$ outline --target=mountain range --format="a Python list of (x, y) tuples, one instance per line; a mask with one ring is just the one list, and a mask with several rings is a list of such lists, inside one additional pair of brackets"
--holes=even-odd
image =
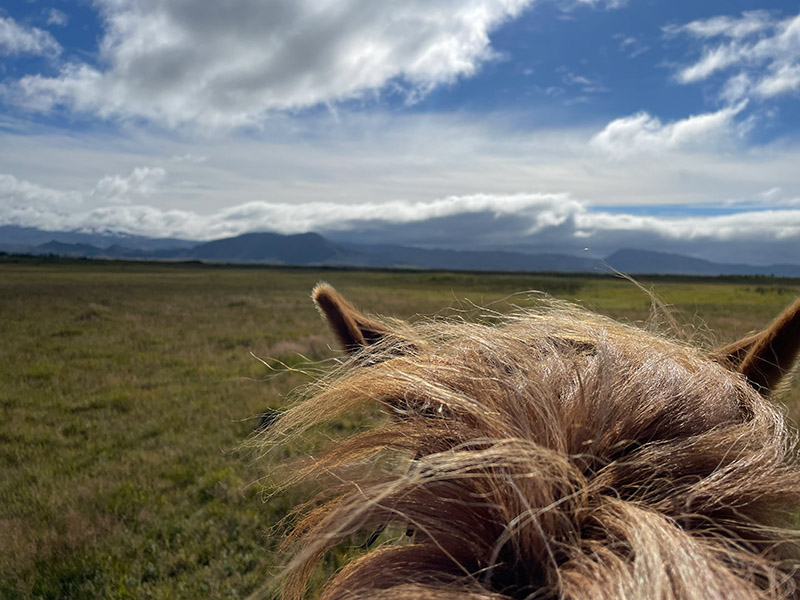
[(724, 275), (771, 275), (787, 277), (800, 277), (800, 264), (755, 265), (718, 263), (697, 258), (640, 249), (621, 249), (603, 258), (581, 256), (490, 250), (461, 250), (424, 248), (396, 245), (336, 243), (316, 233), (290, 235), (262, 232), (204, 242), (176, 239), (160, 239), (114, 234), (70, 232), (49, 232), (31, 228), (0, 226), (0, 252), (26, 254), (108, 259), (184, 261), (189, 260), (222, 263), (255, 263), (306, 266), (344, 266), (452, 270), (528, 271), (533, 272), (606, 273), (616, 270), (628, 274), (667, 274), (709, 276)]

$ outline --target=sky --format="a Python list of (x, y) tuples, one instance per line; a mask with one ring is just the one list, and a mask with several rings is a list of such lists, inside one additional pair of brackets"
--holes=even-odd
[(208, 240), (254, 231), (289, 233), (317, 231), (338, 240), (458, 248), (496, 248), (603, 255), (621, 247), (677, 252), (718, 261), (760, 264), (800, 262), (800, 3), (763, 0), (386, 0), (7, 0), (0, 8), (0, 225)]

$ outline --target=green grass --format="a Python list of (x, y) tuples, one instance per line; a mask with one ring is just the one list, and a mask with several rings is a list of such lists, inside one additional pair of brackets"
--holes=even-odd
[[(270, 531), (298, 499), (290, 494), (264, 501), (256, 482), (267, 468), (239, 449), (266, 408), (280, 406), (291, 390), (309, 379), (290, 371), (276, 377), (253, 356), (277, 359), (291, 365), (333, 357), (332, 340), (309, 301), (309, 291), (318, 280), (328, 280), (365, 310), (403, 318), (472, 309), (472, 304), (504, 310), (530, 302), (520, 291), (540, 290), (629, 321), (646, 319), (651, 300), (633, 284), (616, 278), (502, 274), (248, 268), (158, 264), (5, 259), (0, 265), (0, 590), (0, 598), (238, 598), (248, 596), (268, 580), (280, 561), (275, 552), (279, 537)], [(800, 293), (799, 281), (759, 278), (722, 281), (664, 277), (641, 282), (678, 310), (687, 329), (708, 340), (707, 328), (718, 332), (717, 341), (726, 342), (763, 325)], [(786, 398), (791, 415), (796, 414), (800, 393), (795, 385)]]

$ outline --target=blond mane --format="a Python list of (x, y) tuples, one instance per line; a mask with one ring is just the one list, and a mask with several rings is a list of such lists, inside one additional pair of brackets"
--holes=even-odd
[(491, 325), (460, 322), (389, 323), (363, 316), (327, 285), (316, 289), (314, 299), (350, 358), (340, 371), (262, 432), (266, 444), (275, 445), (314, 426), (349, 415), (384, 413), (371, 427), (335, 439), (327, 450), (296, 471), (295, 480), (319, 480), (321, 494), (303, 507), (288, 541), (294, 555), (287, 567), (281, 593), (285, 600), (301, 598), (321, 558), (336, 545), (349, 539), (356, 545), (385, 528), (398, 533), (372, 549), (365, 550), (331, 577), (321, 593), (324, 599), (730, 598), (749, 599), (798, 597), (800, 554), (794, 516), (800, 504), (800, 477), (795, 442), (779, 410), (765, 397), (791, 367), (797, 353), (798, 302), (764, 332), (774, 341), (756, 354), (764, 339), (754, 336), (715, 355), (561, 304), (513, 316)]

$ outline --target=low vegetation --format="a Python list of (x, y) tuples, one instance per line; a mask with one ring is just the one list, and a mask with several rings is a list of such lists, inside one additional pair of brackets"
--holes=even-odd
[[(290, 493), (265, 499), (259, 482), (267, 468), (242, 446), (267, 408), (282, 406), (290, 392), (310, 378), (293, 367), (312, 372), (326, 369), (325, 361), (337, 354), (308, 297), (315, 282), (326, 279), (366, 310), (404, 318), (461, 313), (473, 317), (529, 303), (537, 296), (517, 293), (535, 289), (628, 321), (642, 321), (650, 315), (651, 298), (634, 284), (618, 278), (545, 275), (293, 269), (6, 258), (0, 265), (0, 564), (0, 598), (236, 598), (250, 596), (275, 572), (280, 529), (274, 528), (298, 499)], [(663, 278), (639, 282), (675, 310), (681, 332), (705, 344), (729, 341), (763, 325), (800, 293), (800, 281), (765, 278), (714, 280)], [(800, 416), (800, 390), (795, 384), (784, 397), (790, 417)]]

